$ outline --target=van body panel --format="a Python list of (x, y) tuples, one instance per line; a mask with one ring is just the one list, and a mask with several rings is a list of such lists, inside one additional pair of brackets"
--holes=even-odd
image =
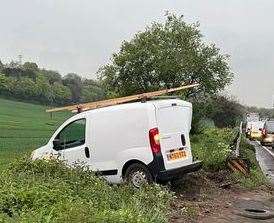
[[(184, 104), (178, 100), (174, 100), (164, 104), (158, 105), (156, 108), (156, 116), (160, 134), (160, 139), (161, 149), (164, 161), (165, 168), (170, 169), (177, 168), (183, 165), (188, 165), (193, 162), (192, 157), (190, 145), (189, 134), (191, 127), (192, 112), (192, 108), (191, 104)], [(175, 160), (169, 160), (168, 157), (170, 154), (179, 150), (183, 150), (185, 155), (184, 157), (173, 159)]]
[[(54, 133), (46, 145), (34, 151), (32, 157), (34, 159), (42, 158), (49, 156), (63, 160), (70, 166), (77, 164), (83, 165), (94, 171), (102, 174), (110, 183), (119, 183), (123, 180), (122, 175), (122, 171), (125, 164), (129, 161), (136, 160), (145, 164), (151, 172), (156, 180), (160, 176), (174, 177), (174, 175), (185, 172), (191, 172), (191, 169), (196, 170), (200, 164), (193, 162), (189, 137), (189, 132), (191, 128), (192, 111), (192, 107), (191, 103), (175, 99), (163, 100), (131, 103), (106, 107), (83, 112), (72, 117), (65, 121)], [(85, 139), (82, 144), (61, 150), (54, 149), (54, 142), (60, 136), (60, 132), (64, 130), (66, 126), (85, 118)], [(149, 131), (154, 128), (159, 128), (161, 152), (158, 154), (153, 154), (150, 146)], [(169, 160), (168, 156), (176, 150), (183, 150), (186, 156), (182, 158)]]
[[(124, 160), (133, 159), (137, 158), (146, 163), (152, 159), (152, 154), (150, 154), (148, 137), (149, 123), (148, 110), (154, 108), (151, 106), (147, 106), (144, 104), (140, 106), (134, 106), (127, 108), (120, 107), (115, 109), (110, 112), (103, 108), (100, 112), (94, 113), (92, 116), (92, 126), (93, 132), (91, 137), (93, 140), (92, 145), (94, 149), (94, 155), (97, 159), (94, 163), (95, 168), (99, 170), (104, 169), (116, 169), (120, 166), (120, 162)], [(144, 151), (145, 158), (141, 155)]]
[(148, 153), (149, 147), (140, 147), (138, 148), (134, 148), (125, 150), (118, 154), (117, 159), (119, 162), (120, 163), (119, 168), (121, 168), (122, 169), (125, 164), (129, 161), (133, 160), (137, 160), (147, 165), (153, 161), (153, 156), (151, 152), (149, 151)]

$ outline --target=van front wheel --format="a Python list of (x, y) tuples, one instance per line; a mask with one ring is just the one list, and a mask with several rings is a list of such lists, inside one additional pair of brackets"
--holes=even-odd
[(152, 183), (153, 179), (151, 174), (146, 166), (138, 163), (137, 163), (130, 165), (127, 169), (124, 176), (126, 181), (132, 184), (137, 188), (140, 188), (142, 185)]

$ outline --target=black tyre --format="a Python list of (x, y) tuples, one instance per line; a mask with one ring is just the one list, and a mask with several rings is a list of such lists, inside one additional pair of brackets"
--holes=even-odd
[(149, 184), (153, 182), (153, 178), (151, 174), (146, 166), (138, 163), (136, 163), (129, 166), (126, 171), (124, 177), (125, 180), (130, 183), (137, 188), (139, 188), (144, 184)]

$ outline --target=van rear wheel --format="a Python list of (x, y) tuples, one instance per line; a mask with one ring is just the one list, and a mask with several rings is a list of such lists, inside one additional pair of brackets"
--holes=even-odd
[(153, 182), (153, 179), (151, 174), (146, 166), (138, 163), (137, 163), (130, 165), (127, 169), (124, 177), (126, 181), (130, 183), (137, 188), (139, 188), (143, 185), (145, 184), (149, 184)]

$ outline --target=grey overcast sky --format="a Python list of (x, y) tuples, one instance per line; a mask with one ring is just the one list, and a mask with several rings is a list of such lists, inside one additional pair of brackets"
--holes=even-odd
[(17, 58), (18, 54), (23, 54), (23, 61), (36, 61), (40, 67), (57, 70), (63, 74), (70, 72), (75, 72), (86, 77), (94, 77), (98, 67), (108, 62), (113, 52), (118, 50), (122, 40), (128, 40), (138, 31), (142, 30), (153, 21), (163, 21), (166, 10), (178, 14), (183, 14), (188, 22), (200, 22), (205, 41), (214, 42), (223, 52), (231, 55), (231, 67), (236, 76), (233, 83), (227, 91), (238, 98), (241, 103), (252, 105), (270, 107), (274, 90), (274, 0), (268, 0), (141, 0), (43, 0), (0, 0), (0, 58), (4, 63)]

